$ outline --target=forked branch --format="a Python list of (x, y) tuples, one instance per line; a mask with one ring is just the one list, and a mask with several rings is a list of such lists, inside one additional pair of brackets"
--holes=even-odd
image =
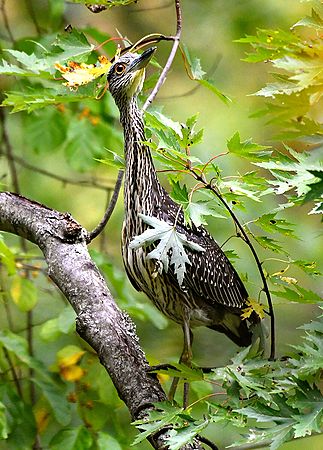
[[(128, 315), (121, 311), (114, 301), (101, 274), (89, 256), (86, 245), (87, 233), (69, 214), (63, 214), (13, 193), (4, 192), (0, 194), (0, 231), (8, 232), (29, 240), (41, 249), (48, 265), (48, 274), (65, 296), (77, 314), (77, 332), (97, 353), (102, 364), (110, 376), (121, 399), (125, 402), (133, 419), (142, 419), (153, 407), (153, 403), (166, 400), (166, 396), (155, 375), (148, 372), (149, 365), (139, 344), (134, 325)], [(148, 438), (154, 449), (167, 449), (166, 440), (167, 430), (162, 430)], [(183, 446), (181, 450), (203, 450), (200, 441), (196, 438), (196, 443)]]

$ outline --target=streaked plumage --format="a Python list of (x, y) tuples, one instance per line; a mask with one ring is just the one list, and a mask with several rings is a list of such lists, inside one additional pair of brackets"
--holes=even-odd
[[(130, 53), (121, 56), (111, 68), (108, 75), (109, 89), (120, 111), (120, 119), (124, 130), (126, 167), (124, 196), (125, 204), (125, 216), (122, 235), (122, 247), (124, 264), (129, 278), (136, 289), (144, 292), (164, 314), (179, 324), (193, 326), (203, 325), (223, 333), (241, 347), (251, 344), (251, 334), (248, 323), (240, 318), (241, 309), (245, 307), (248, 294), (236, 271), (216, 242), (203, 227), (188, 226), (184, 221), (184, 217), (179, 205), (174, 202), (158, 181), (149, 148), (142, 142), (146, 141), (141, 111), (137, 105), (137, 96), (142, 86), (144, 75), (144, 68), (152, 56), (154, 49), (149, 49), (141, 55)], [(140, 235), (147, 227), (138, 214), (153, 216), (172, 225), (176, 222), (176, 229), (187, 236), (188, 240), (197, 243), (204, 248), (205, 252), (196, 252), (186, 249), (192, 265), (187, 265), (184, 283), (180, 286), (172, 268), (155, 276), (156, 262), (145, 258), (151, 249), (140, 248), (134, 251), (128, 247), (134, 236)]]

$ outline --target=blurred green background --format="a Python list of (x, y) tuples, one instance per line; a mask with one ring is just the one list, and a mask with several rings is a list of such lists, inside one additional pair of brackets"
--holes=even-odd
[[(163, 113), (182, 123), (191, 115), (199, 113), (199, 125), (205, 128), (204, 141), (195, 152), (205, 159), (224, 150), (226, 141), (238, 130), (243, 139), (251, 137), (257, 142), (266, 145), (276, 145), (273, 138), (277, 128), (258, 119), (250, 119), (250, 114), (260, 107), (264, 100), (250, 95), (265, 85), (270, 79), (267, 65), (263, 63), (252, 65), (242, 61), (247, 48), (233, 41), (247, 34), (255, 34), (257, 28), (275, 28), (288, 29), (301, 17), (309, 13), (308, 5), (297, 0), (183, 0), (183, 41), (194, 55), (201, 59), (202, 66), (214, 79), (218, 88), (234, 100), (229, 107), (201, 87), (190, 94), (195, 85), (187, 76), (179, 53), (155, 104), (159, 106), (164, 105)], [(48, 8), (57, 8), (57, 21), (60, 16), (60, 8), (64, 9), (63, 19), (59, 26), (62, 32), (68, 23), (77, 29), (95, 27), (108, 36), (115, 36), (119, 32), (134, 42), (144, 35), (155, 32), (173, 34), (175, 30), (174, 2), (166, 0), (142, 0), (128, 7), (114, 8), (99, 14), (93, 14), (82, 5), (60, 2), (18, 0), (5, 3), (8, 18), (15, 40), (33, 39), (37, 31), (31, 17), (34, 12), (40, 27), (57, 29), (58, 22), (48, 16)], [(156, 312), (148, 310), (149, 300), (134, 290), (124, 278), (120, 252), (120, 236), (123, 214), (123, 202), (120, 194), (119, 202), (103, 236), (89, 246), (92, 251), (104, 248), (109, 266), (106, 272), (112, 275), (108, 281), (113, 293), (124, 307), (122, 297), (129, 296), (127, 308), (131, 315), (131, 304), (137, 305), (134, 317), (142, 345), (150, 363), (177, 361), (182, 347), (182, 333), (178, 326), (165, 320)], [(103, 215), (107, 201), (106, 194), (99, 189), (76, 186), (60, 182), (20, 167), (19, 178), (22, 194), (55, 209), (68, 212), (88, 230), (93, 229)], [(90, 172), (79, 173), (73, 169), (59, 149), (50, 155), (43, 150), (35, 151), (29, 146), (25, 126), (33, 117), (26, 118), (25, 112), (8, 117), (11, 143), (15, 153), (29, 163), (71, 179), (90, 179), (95, 176), (112, 187), (118, 172), (100, 163)], [(278, 356), (286, 353), (290, 345), (299, 342), (302, 333), (298, 326), (315, 317), (318, 311), (315, 306), (276, 301)], [(322, 261), (322, 235), (318, 216), (306, 216), (306, 210), (300, 208), (300, 217), (284, 216), (296, 225), (302, 240), (284, 241), (295, 258)], [(202, 366), (225, 365), (238, 348), (225, 337), (203, 328), (194, 331), (194, 361)], [(39, 338), (37, 325), (58, 314), (63, 302), (58, 299), (53, 286), (38, 280), (42, 294), (34, 315), (37, 357), (52, 365), (54, 350), (71, 341), (66, 337), (57, 342), (45, 343)], [(236, 262), (237, 269), (247, 273), (252, 281), (259, 283), (257, 272), (247, 249), (234, 239), (229, 246), (237, 251), (242, 258)], [(224, 158), (219, 163), (224, 172), (231, 175), (253, 169), (252, 165), (246, 166), (238, 159)], [(223, 242), (234, 229), (222, 221), (210, 220), (210, 230), (218, 242)], [(12, 189), (6, 160), (0, 157), (0, 180), (3, 189)], [(166, 61), (171, 43), (160, 43), (157, 56), (160, 65)], [(317, 437), (306, 440), (306, 450), (318, 450), (323, 447), (323, 441)], [(218, 443), (229, 444), (231, 440), (228, 432), (219, 428), (214, 432)], [(298, 273), (304, 286), (317, 292), (321, 290), (320, 284)], [(16, 81), (11, 77), (1, 78), (1, 90), (14, 89)], [(286, 450), (299, 449), (304, 445), (301, 440), (282, 446)], [(23, 314), (15, 310), (15, 320), (21, 321), (21, 331), (25, 327)], [(4, 49), (7, 40), (6, 31), (2, 22), (1, 37)], [(281, 265), (273, 262), (272, 270), (281, 270)], [(0, 328), (5, 324), (5, 318), (0, 316)], [(147, 310), (153, 319), (147, 322)], [(140, 320), (140, 307), (145, 320)], [(147, 444), (142, 444), (141, 449), (149, 448)]]

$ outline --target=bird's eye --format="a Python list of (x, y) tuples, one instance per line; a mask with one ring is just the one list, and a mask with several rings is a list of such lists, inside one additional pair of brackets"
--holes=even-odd
[(120, 75), (121, 74), (125, 71), (126, 66), (123, 64), (117, 64), (114, 69), (114, 71), (115, 73)]

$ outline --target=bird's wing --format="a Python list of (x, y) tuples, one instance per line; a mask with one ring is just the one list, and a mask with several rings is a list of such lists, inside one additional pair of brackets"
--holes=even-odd
[[(248, 294), (241, 280), (236, 271), (224, 253), (212, 237), (207, 234), (197, 241), (204, 248), (204, 252), (187, 251), (191, 264), (186, 266), (186, 274), (184, 280), (184, 287), (191, 289), (199, 296), (205, 299), (209, 303), (213, 304), (218, 303), (227, 307), (240, 309), (244, 307)], [(193, 236), (190, 232), (187, 238), (193, 240)], [(207, 232), (203, 228), (200, 233)]]

